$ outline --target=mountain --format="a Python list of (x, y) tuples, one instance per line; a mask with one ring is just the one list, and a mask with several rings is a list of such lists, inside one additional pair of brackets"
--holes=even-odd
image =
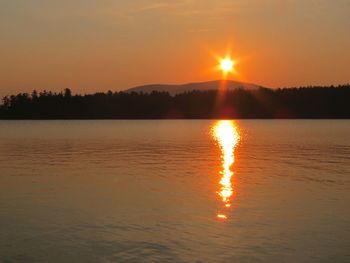
[(217, 90), (221, 87), (225, 87), (229, 90), (240, 88), (247, 89), (257, 89), (261, 87), (261, 86), (253, 84), (236, 81), (230, 80), (217, 80), (215, 81), (201, 82), (182, 84), (177, 85), (175, 84), (171, 85), (167, 84), (155, 84), (139, 86), (125, 90), (127, 91), (125, 92), (150, 93), (153, 91), (163, 91), (168, 92), (172, 95), (195, 90), (203, 91), (210, 90)]

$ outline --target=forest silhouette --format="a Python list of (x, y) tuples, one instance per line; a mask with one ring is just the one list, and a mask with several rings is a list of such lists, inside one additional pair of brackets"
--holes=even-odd
[(31, 94), (25, 93), (4, 97), (0, 109), (0, 119), (220, 119), (224, 118), (235, 119), (242, 119), (247, 118), (251, 119), (300, 118), (310, 119), (331, 118), (350, 118), (350, 85), (340, 85), (342, 86), (288, 88), (276, 89), (261, 88), (252, 90), (244, 89), (238, 89), (226, 91), (194, 91), (171, 95), (167, 92), (160, 92), (154, 91), (150, 93), (122, 92), (112, 92), (81, 95), (72, 95), (71, 89), (66, 89), (62, 92), (56, 93), (44, 91), (39, 93), (34, 90)]

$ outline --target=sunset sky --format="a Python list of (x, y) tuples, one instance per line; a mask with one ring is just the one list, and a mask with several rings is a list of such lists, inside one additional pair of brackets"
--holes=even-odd
[(88, 93), (97, 91), (120, 90), (139, 85), (154, 83), (181, 83), (221, 79), (220, 73), (213, 70), (217, 63), (215, 56), (224, 56), (230, 51), (233, 58), (238, 60), (236, 68), (237, 73), (230, 78), (250, 82), (270, 87), (281, 87), (285, 86), (342, 84), (350, 82), (350, 0), (342, 0), (171, 0), (165, 1), (122, 0), (0, 0), (0, 96), (21, 92), (29, 92), (34, 89), (59, 91), (65, 88), (70, 88), (79, 93)]

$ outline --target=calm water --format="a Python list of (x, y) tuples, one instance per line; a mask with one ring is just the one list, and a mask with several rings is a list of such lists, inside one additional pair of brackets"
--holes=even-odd
[(350, 121), (317, 121), (313, 120), (216, 122), (212, 121), (0, 121), (0, 262), (350, 262)]

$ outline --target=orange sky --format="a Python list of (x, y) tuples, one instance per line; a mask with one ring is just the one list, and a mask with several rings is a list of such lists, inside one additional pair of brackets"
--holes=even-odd
[(58, 91), (68, 87), (79, 93), (124, 89), (137, 85), (156, 83), (181, 83), (217, 79), (221, 78), (220, 74), (211, 69), (216, 65), (215, 54), (224, 56), (229, 48), (232, 52), (232, 57), (241, 59), (236, 69), (239, 74), (231, 78), (271, 87), (306, 85), (319, 85), (350, 83), (350, 0), (216, 0), (170, 0), (166, 1), (126, 0), (62, 0), (58, 1), (36, 0), (0, 0), (0, 95), (44, 89)]

